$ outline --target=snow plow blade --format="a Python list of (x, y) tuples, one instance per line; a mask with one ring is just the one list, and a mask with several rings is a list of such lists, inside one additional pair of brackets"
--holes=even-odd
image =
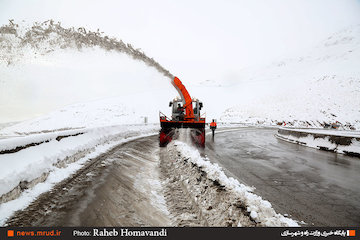
[(191, 129), (190, 134), (192, 140), (194, 144), (200, 147), (205, 147), (205, 120), (200, 122), (189, 122), (173, 121), (161, 120), (161, 128), (159, 136), (160, 143), (160, 147), (164, 147), (170, 142), (177, 137), (177, 129), (184, 128), (189, 128)]

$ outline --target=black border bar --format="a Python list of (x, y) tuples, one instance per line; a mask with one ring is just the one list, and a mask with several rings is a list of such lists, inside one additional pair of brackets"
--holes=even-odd
[[(359, 239), (360, 231), (360, 227), (268, 227), (249, 227), (233, 228), (211, 227), (128, 227), (0, 227), (0, 240), (6, 239), (10, 240), (15, 239), (82, 239), (175, 239), (198, 239), (196, 240), (229, 239)], [(355, 236), (348, 236), (351, 235), (355, 234)]]

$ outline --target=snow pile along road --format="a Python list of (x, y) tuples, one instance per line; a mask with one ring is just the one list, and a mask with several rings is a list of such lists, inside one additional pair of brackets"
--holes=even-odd
[(220, 167), (216, 164), (211, 163), (206, 157), (202, 157), (198, 150), (180, 141), (173, 141), (167, 148), (171, 157), (176, 161), (165, 168), (172, 167), (175, 171), (168, 175), (168, 181), (173, 181), (170, 176), (180, 175), (181, 176), (178, 180), (182, 183), (189, 195), (191, 195), (194, 203), (199, 209), (200, 215), (208, 226), (299, 226), (296, 221), (275, 212), (270, 202), (266, 201), (252, 192), (253, 188), (240, 184), (236, 179), (226, 176)]
[[(135, 138), (154, 134), (158, 132), (158, 127), (153, 125), (144, 126), (138, 125), (129, 126), (124, 125), (122, 126), (117, 126), (89, 129), (83, 130), (82, 134), (74, 136), (65, 137), (58, 140), (55, 137), (55, 133), (52, 133), (50, 139), (36, 135), (33, 140), (37, 145), (27, 147), (18, 151), (0, 154), (0, 161), (3, 167), (0, 176), (0, 214), (3, 218), (7, 217), (14, 211), (25, 207), (38, 195), (43, 192), (51, 189), (54, 184), (68, 177), (77, 170), (81, 168), (82, 164), (117, 145)], [(1, 139), (1, 145), (14, 149), (14, 139), (20, 146), (28, 143), (32, 137), (31, 135), (23, 138), (9, 139)], [(41, 189), (37, 189), (38, 183), (47, 182)], [(49, 140), (39, 144), (40, 138)], [(60, 131), (58, 135), (64, 135)]]
[(318, 149), (360, 157), (360, 131), (346, 131), (330, 130), (306, 129), (280, 128), (275, 136), (280, 139), (286, 141), (299, 144)]
[[(41, 144), (47, 142), (54, 140), (60, 141), (63, 138), (80, 135), (87, 131), (84, 129), (73, 129), (75, 130), (52, 131), (48, 133), (38, 133), (30, 135), (29, 134), (21, 135), (10, 136), (6, 135), (2, 139), (0, 138), (0, 154), (13, 153), (17, 152), (23, 149)], [(0, 130), (0, 136), (3, 135)]]

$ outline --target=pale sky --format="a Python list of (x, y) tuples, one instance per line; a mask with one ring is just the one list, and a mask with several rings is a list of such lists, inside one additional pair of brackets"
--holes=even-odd
[(42, 0), (0, 0), (0, 24), (7, 23), (8, 19), (23, 20), (30, 22), (52, 19), (61, 21), (65, 26), (84, 26), (94, 30), (98, 28), (108, 34), (122, 39), (143, 50), (175, 74), (180, 74), (187, 79), (204, 78), (224, 78), (228, 75), (235, 75), (238, 70), (247, 65), (257, 64), (261, 62), (267, 62), (285, 55), (292, 55), (305, 50), (337, 31), (350, 25), (360, 23), (360, 0), (253, 0), (217, 1), (207, 0), (195, 1), (145, 0), (141, 1), (105, 0), (64, 0), (60, 1)]
[(92, 30), (100, 29), (108, 35), (117, 37), (143, 50), (148, 56), (152, 57), (173, 73), (189, 81), (202, 81), (208, 79), (215, 79), (219, 81), (225, 81), (230, 78), (236, 78), (244, 67), (270, 62), (285, 57), (298, 56), (334, 33), (348, 26), (360, 23), (360, 0), (238, 0), (234, 1), (190, 0), (175, 1), (165, 0), (124, 1), (120, 0), (64, 0), (60, 1), (42, 0), (0, 0), (0, 25), (6, 24), (10, 18), (18, 22), (24, 20), (29, 23), (51, 19), (62, 22), (65, 27), (78, 27), (83, 26)]

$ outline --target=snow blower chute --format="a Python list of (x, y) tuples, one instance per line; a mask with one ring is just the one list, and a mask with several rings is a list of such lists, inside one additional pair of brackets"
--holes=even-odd
[(200, 111), (203, 105), (199, 100), (194, 98), (192, 99), (189, 94), (185, 87), (182, 83), (179, 78), (175, 77), (172, 81), (172, 85), (176, 88), (181, 98), (176, 98), (169, 103), (169, 107), (172, 107), (172, 115), (170, 119), (166, 116), (160, 112), (160, 123), (161, 127), (160, 134), (160, 146), (162, 147), (167, 145), (173, 138), (176, 132), (176, 129), (183, 128), (189, 128), (191, 137), (194, 143), (202, 147), (206, 146), (205, 145), (205, 117), (201, 117)]

